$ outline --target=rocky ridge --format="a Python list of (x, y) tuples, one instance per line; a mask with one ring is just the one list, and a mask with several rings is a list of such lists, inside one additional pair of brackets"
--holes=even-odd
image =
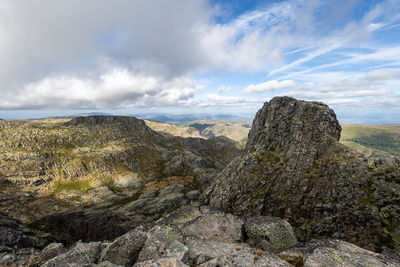
[(207, 198), (210, 206), (244, 217), (259, 215), (275, 216), (286, 219), (295, 229), (296, 236), (303, 241), (315, 238), (337, 238), (346, 240), (366, 248), (379, 251), (386, 248), (399, 248), (400, 190), (400, 170), (394, 166), (370, 166), (365, 158), (339, 143), (341, 128), (333, 111), (323, 103), (301, 101), (288, 97), (276, 97), (262, 107), (255, 117), (245, 150), (242, 155), (233, 160), (216, 178), (207, 192)]
[[(151, 189), (158, 190), (173, 184), (182, 184), (181, 194), (173, 201), (159, 199), (159, 209), (153, 214), (145, 214), (143, 222), (186, 203), (186, 193), (193, 191), (187, 198), (192, 198), (198, 194), (198, 190), (204, 189), (218, 173), (239, 151), (230, 140), (223, 138), (215, 138), (208, 140), (192, 138), (167, 137), (151, 130), (143, 121), (133, 117), (115, 116), (89, 116), (70, 119), (49, 119), (43, 120), (3, 122), (8, 127), (0, 127), (0, 208), (8, 214), (28, 222), (50, 213), (86, 208), (98, 209), (111, 208), (126, 212), (122, 205), (138, 200)], [(137, 216), (131, 210), (127, 211), (138, 220)]]

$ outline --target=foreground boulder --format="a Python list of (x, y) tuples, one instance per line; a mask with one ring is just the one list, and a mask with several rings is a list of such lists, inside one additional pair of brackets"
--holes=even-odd
[(250, 218), (246, 221), (245, 228), (246, 233), (249, 238), (248, 243), (249, 241), (260, 244), (266, 243), (267, 248), (271, 248), (279, 251), (283, 250), (288, 249), (296, 245), (297, 241), (292, 228), (289, 223), (281, 219), (276, 217), (260, 216), (256, 216)]
[(339, 143), (341, 128), (332, 109), (323, 103), (302, 101), (287, 97), (276, 97), (262, 107), (255, 117), (244, 153), (232, 161), (217, 177), (207, 191), (207, 200), (211, 206), (244, 217), (259, 215), (274, 216), (286, 219), (295, 229), (296, 236), (302, 241), (314, 238), (331, 237), (344, 239), (370, 249), (380, 251), (386, 247), (393, 248), (400, 244), (400, 207), (397, 202), (400, 197), (400, 172), (398, 168), (368, 166), (367, 160)]

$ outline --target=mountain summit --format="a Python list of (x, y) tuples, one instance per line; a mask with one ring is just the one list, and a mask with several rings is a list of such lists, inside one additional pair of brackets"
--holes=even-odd
[(233, 160), (218, 176), (207, 191), (207, 198), (211, 206), (245, 217), (256, 215), (271, 215), (287, 219), (295, 228), (296, 235), (301, 240), (308, 240), (312, 238), (332, 237), (346, 240), (371, 249), (380, 250), (386, 247), (395, 247), (399, 239), (399, 229), (400, 210), (398, 203), (400, 196), (400, 171), (395, 168), (370, 166), (362, 156), (339, 143), (341, 128), (332, 109), (323, 103), (302, 101), (289, 97), (277, 97), (264, 104), (255, 117), (245, 150), (242, 155)]

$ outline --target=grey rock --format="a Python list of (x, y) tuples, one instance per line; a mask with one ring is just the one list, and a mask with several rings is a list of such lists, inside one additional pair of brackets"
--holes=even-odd
[(195, 201), (199, 199), (200, 197), (200, 191), (198, 190), (191, 190), (193, 191), (189, 191), (186, 195), (186, 198), (190, 200)]
[(258, 251), (251, 249), (246, 248), (238, 251), (234, 254), (225, 255), (211, 260), (199, 265), (199, 267), (249, 267), (253, 266), (266, 267), (266, 266), (273, 267), (277, 266), (282, 267), (288, 267), (292, 266), (287, 262), (283, 260), (271, 253)]
[(52, 243), (47, 246), (41, 251), (39, 256), (41, 262), (45, 262), (67, 251), (66, 247), (61, 243)]
[(100, 255), (101, 246), (101, 242), (82, 243), (81, 241), (78, 241), (70, 250), (51, 259), (44, 263), (42, 266), (47, 267), (70, 266), (83, 266), (86, 264), (91, 264), (95, 263), (98, 259)]
[(183, 263), (183, 262), (178, 259), (173, 257), (168, 257), (170, 258), (165, 258), (153, 260), (150, 260), (136, 263), (134, 266), (137, 267), (188, 267), (190, 266)]
[(175, 184), (164, 187), (160, 192), (160, 196), (163, 196), (175, 193), (181, 193), (183, 192), (185, 188), (184, 185), (180, 184)]
[(186, 240), (186, 245), (189, 249), (190, 253), (189, 254), (189, 264), (196, 266), (213, 259), (219, 257), (226, 255), (234, 254), (238, 251), (246, 247), (246, 244), (242, 243), (225, 243), (213, 240), (204, 239), (196, 238), (190, 238)]
[(231, 214), (226, 214), (219, 212), (221, 213), (209, 213), (203, 214), (199, 217), (192, 221), (184, 225), (181, 230), (184, 236), (192, 237), (196, 237), (213, 240), (229, 243), (239, 242), (244, 239), (242, 232), (243, 221), (239, 218)]
[(155, 225), (148, 233), (148, 237), (142, 249), (139, 254), (138, 262), (161, 258), (170, 250), (169, 246), (173, 241), (177, 241), (183, 244), (183, 237), (177, 228), (173, 226), (163, 225)]
[(292, 228), (289, 223), (281, 219), (276, 217), (262, 216), (255, 216), (246, 220), (245, 226), (245, 230), (248, 237), (256, 241), (261, 240), (266, 240), (271, 247), (276, 250), (281, 251), (287, 249), (296, 245), (297, 241)]
[(373, 266), (379, 267), (380, 266), (400, 266), (400, 262), (395, 259), (387, 257), (384, 255), (363, 249), (347, 242), (336, 240), (314, 240), (307, 245), (304, 261), (304, 267), (325, 266), (344, 266), (348, 267)]
[(174, 225), (178, 227), (180, 227), (184, 224), (194, 220), (202, 215), (202, 214), (199, 208), (189, 205), (185, 205), (187, 206), (183, 206), (176, 210), (166, 215), (156, 222), (159, 224), (163, 224)]
[(101, 253), (100, 262), (104, 261), (108, 261), (117, 264), (127, 266), (132, 266), (136, 261), (139, 255), (139, 253), (143, 247), (147, 238), (147, 233), (140, 227), (132, 230), (116, 239), (116, 240), (107, 246)]

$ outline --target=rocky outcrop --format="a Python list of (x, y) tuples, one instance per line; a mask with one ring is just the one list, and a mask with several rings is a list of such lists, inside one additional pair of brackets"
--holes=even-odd
[(393, 167), (372, 167), (368, 165), (366, 159), (353, 152), (338, 142), (341, 128), (332, 109), (323, 103), (302, 101), (287, 97), (276, 97), (262, 107), (255, 117), (244, 153), (232, 161), (216, 178), (207, 192), (207, 199), (210, 205), (243, 217), (258, 215), (276, 216), (288, 220), (294, 227), (297, 238), (303, 241), (313, 238), (332, 237), (346, 240), (370, 249), (381, 250), (386, 247), (394, 248), (399, 240), (400, 227), (399, 229), (400, 209), (398, 202), (400, 195), (400, 171)]

